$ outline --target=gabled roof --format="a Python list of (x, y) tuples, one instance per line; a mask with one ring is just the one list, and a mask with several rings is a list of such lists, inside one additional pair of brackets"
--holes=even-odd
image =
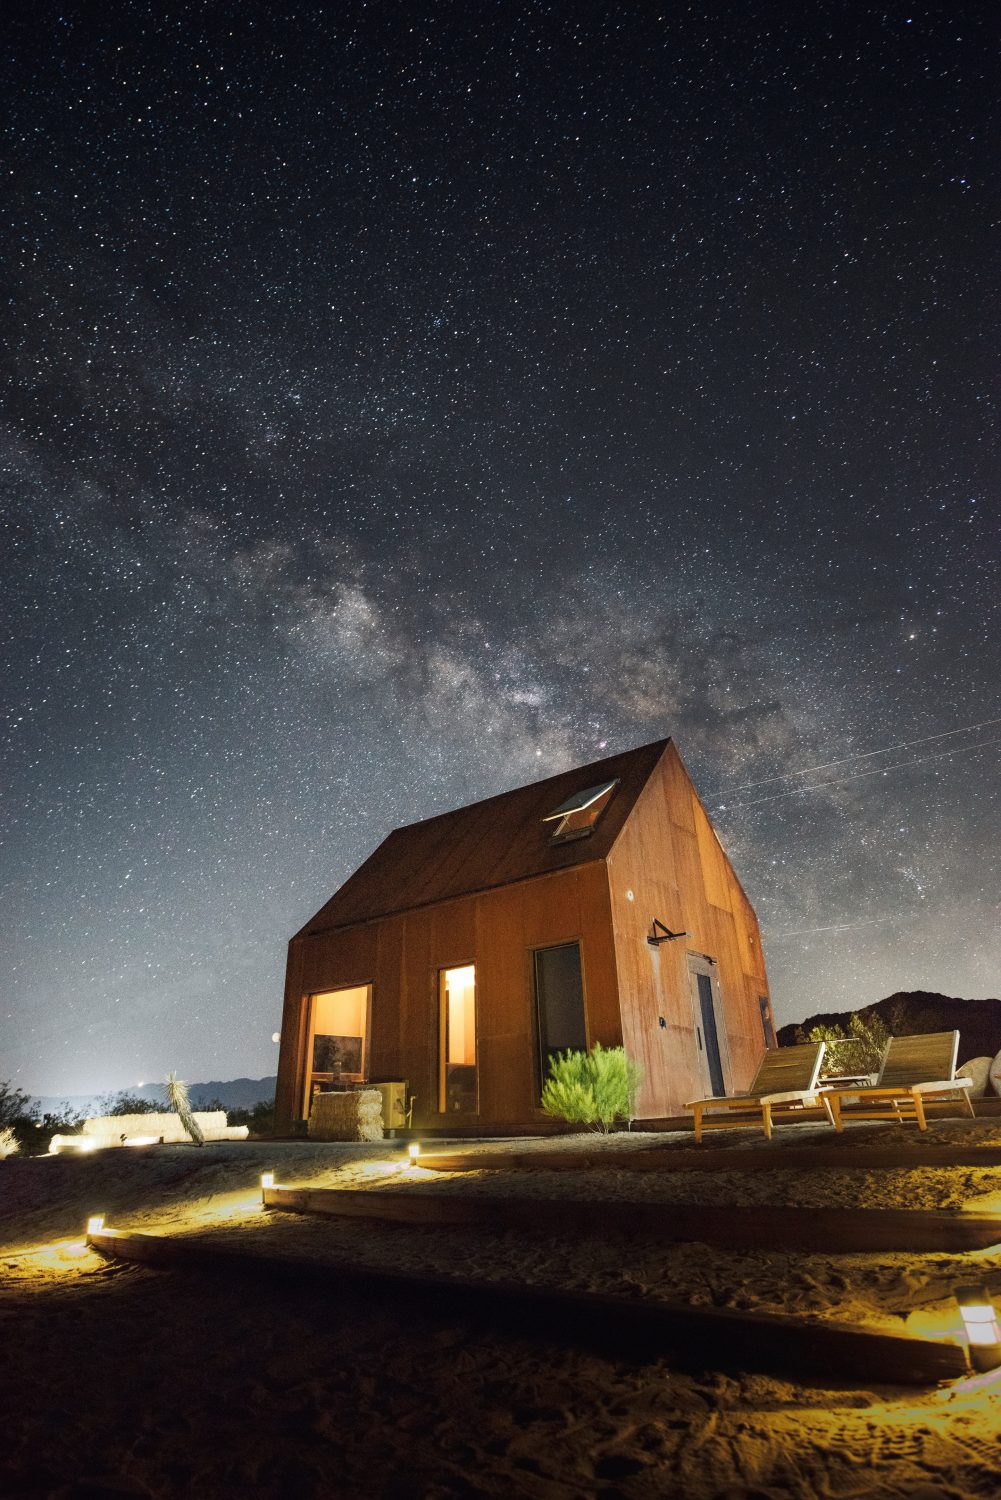
[[(342, 927), (604, 859), (670, 741), (664, 739), (393, 831), (297, 935)], [(619, 783), (591, 835), (565, 844), (552, 842), (553, 825), (542, 820), (585, 790), (611, 782)]]

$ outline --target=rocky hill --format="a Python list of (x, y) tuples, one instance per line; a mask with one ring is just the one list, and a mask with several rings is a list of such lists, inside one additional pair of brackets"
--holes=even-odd
[[(929, 992), (918, 991), (896, 993), (860, 1010), (861, 1015), (878, 1014), (892, 1035), (914, 1035), (956, 1029), (960, 1032), (958, 1060), (960, 1064), (975, 1057), (996, 1055), (1001, 1049), (1001, 999), (970, 1000)], [(778, 1032), (779, 1045), (788, 1045), (800, 1039), (814, 1026), (838, 1026), (847, 1029), (852, 1011), (831, 1013), (815, 1013), (800, 1023), (783, 1026)]]
[[(252, 1108), (260, 1102), (273, 1100), (275, 1092), (276, 1076), (270, 1076), (260, 1079), (213, 1080), (189, 1084), (189, 1097), (194, 1108), (203, 1109), (217, 1102), (225, 1109)], [(119, 1090), (109, 1091), (109, 1095), (43, 1096), (37, 1097), (35, 1102), (43, 1113), (50, 1111), (57, 1112), (67, 1107), (83, 1116), (102, 1112), (104, 1100), (116, 1093), (123, 1092), (166, 1108), (166, 1090), (162, 1083), (144, 1083)]]

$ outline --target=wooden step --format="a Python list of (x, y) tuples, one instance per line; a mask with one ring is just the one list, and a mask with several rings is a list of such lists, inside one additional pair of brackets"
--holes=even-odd
[(404, 1190), (275, 1187), (262, 1190), (266, 1208), (343, 1218), (362, 1218), (412, 1225), (464, 1226), (563, 1235), (604, 1235), (617, 1229), (657, 1236), (667, 1242), (688, 1241), (745, 1248), (840, 1252), (865, 1251), (955, 1252), (988, 1248), (1001, 1242), (1001, 1215), (924, 1210), (803, 1208), (779, 1206), (737, 1207), (609, 1200), (545, 1199), (527, 1197), (443, 1194), (417, 1184)]
[(601, 1169), (618, 1171), (649, 1172), (796, 1170), (854, 1170), (969, 1167), (996, 1168), (1001, 1166), (1001, 1146), (942, 1146), (905, 1143), (854, 1147), (836, 1143), (805, 1147), (774, 1142), (763, 1147), (665, 1147), (657, 1146), (587, 1151), (493, 1151), (425, 1154), (420, 1157), (421, 1168), (451, 1172), (491, 1170), (562, 1170)]
[(967, 1353), (962, 1344), (871, 1332), (842, 1324), (803, 1321), (772, 1314), (752, 1314), (642, 1298), (625, 1298), (503, 1283), (395, 1272), (222, 1249), (193, 1240), (145, 1235), (110, 1228), (88, 1236), (88, 1242), (104, 1254), (182, 1272), (261, 1279), (270, 1286), (291, 1287), (314, 1304), (350, 1302), (356, 1311), (359, 1295), (400, 1302), (401, 1318), (419, 1302), (431, 1316), (478, 1318), (498, 1328), (502, 1335), (561, 1342), (594, 1350), (605, 1356), (641, 1362), (670, 1360), (676, 1367), (700, 1370), (763, 1370), (818, 1375), (825, 1384), (832, 1378), (922, 1386), (961, 1377), (968, 1371)]

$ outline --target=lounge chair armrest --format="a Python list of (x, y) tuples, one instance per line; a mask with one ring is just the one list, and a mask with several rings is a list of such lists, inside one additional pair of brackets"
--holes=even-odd
[(954, 1079), (920, 1083), (911, 1086), (913, 1092), (922, 1093), (939, 1092), (952, 1089), (965, 1089), (973, 1086), (973, 1080), (965, 1075)]

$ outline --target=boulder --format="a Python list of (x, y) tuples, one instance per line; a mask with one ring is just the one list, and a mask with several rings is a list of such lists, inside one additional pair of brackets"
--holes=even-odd
[(1001, 1052), (998, 1052), (991, 1064), (989, 1075), (989, 1081), (995, 1095), (1001, 1095)]
[(985, 1056), (972, 1059), (961, 1066), (957, 1071), (957, 1077), (970, 1077), (973, 1081), (973, 1086), (968, 1090), (970, 1098), (983, 1098), (988, 1091), (990, 1074), (994, 1059)]

